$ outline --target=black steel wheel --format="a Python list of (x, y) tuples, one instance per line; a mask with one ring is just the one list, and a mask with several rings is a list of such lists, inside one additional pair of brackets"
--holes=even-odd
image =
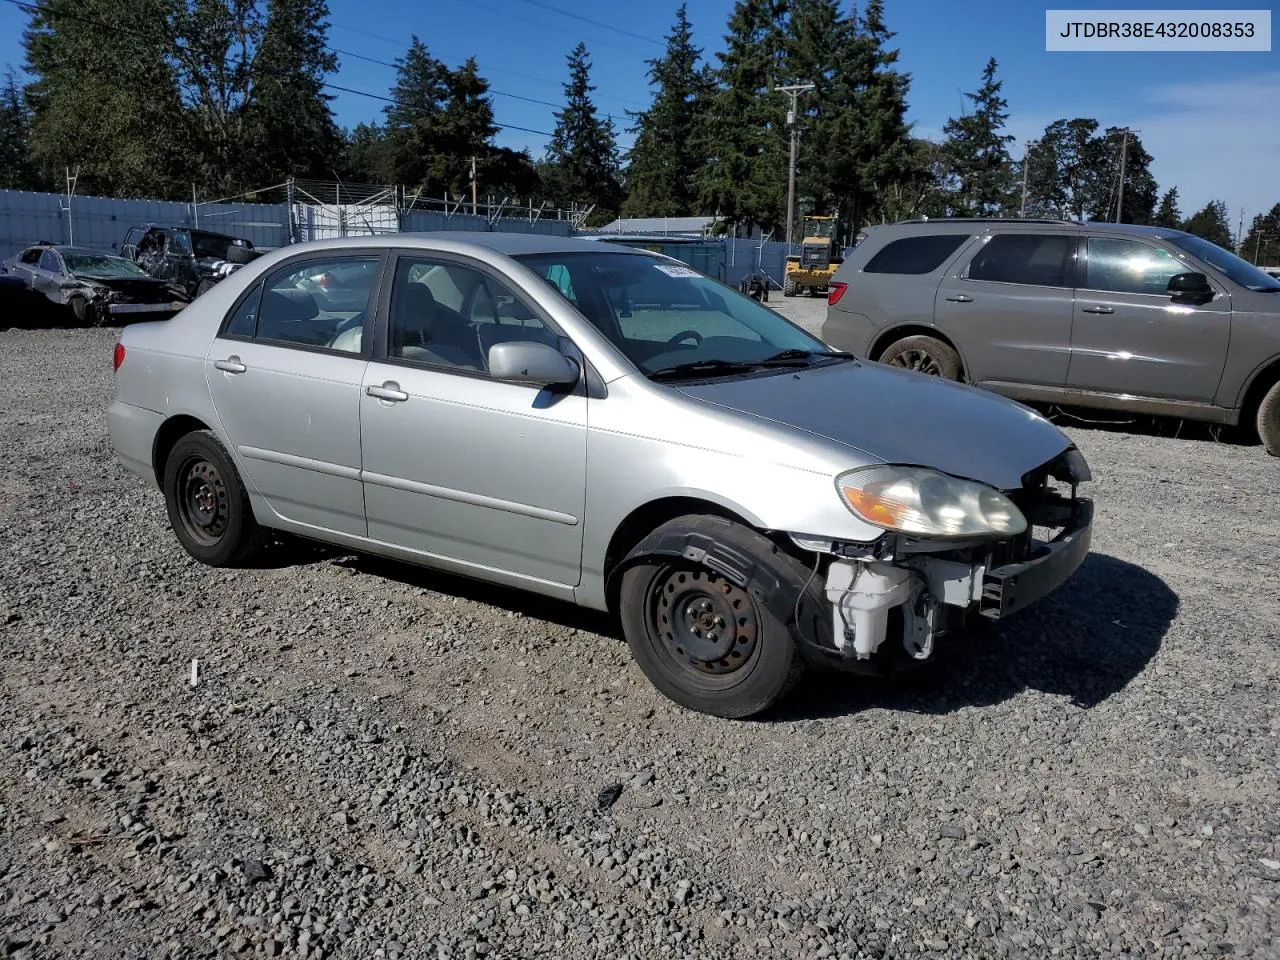
[[(712, 569), (680, 559), (656, 558), (636, 562), (622, 573), (619, 614), (634, 659), (654, 686), (669, 699), (691, 709), (721, 717), (742, 718), (763, 712), (786, 695), (802, 675), (804, 663), (789, 621), (776, 615), (763, 598)], [(782, 584), (781, 592), (794, 600), (805, 587), (806, 571), (756, 531), (723, 518), (694, 516), (671, 520), (656, 533), (668, 530), (710, 532), (737, 555), (748, 555), (767, 571), (771, 582)]]
[(744, 589), (707, 570), (666, 567), (655, 579), (649, 593), (648, 630), (660, 639), (668, 656), (676, 663), (702, 677), (727, 676), (748, 668), (758, 647), (759, 619), (754, 602)]
[(163, 486), (171, 526), (184, 549), (200, 562), (213, 566), (232, 566), (244, 564), (263, 544), (265, 535), (253, 517), (247, 493), (226, 450), (210, 431), (196, 431), (183, 437), (175, 444), (165, 464)]
[(961, 362), (958, 354), (951, 346), (936, 338), (925, 336), (911, 336), (891, 344), (880, 356), (880, 363), (950, 380), (961, 380)]

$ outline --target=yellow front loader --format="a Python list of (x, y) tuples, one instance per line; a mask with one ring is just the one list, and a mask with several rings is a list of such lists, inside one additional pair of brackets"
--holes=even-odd
[(783, 284), (783, 295), (790, 297), (805, 289), (811, 296), (815, 293), (826, 293), (832, 276), (843, 260), (842, 251), (837, 235), (838, 219), (834, 216), (805, 216), (802, 222), (802, 234), (801, 249), (798, 255), (788, 255), (785, 262)]

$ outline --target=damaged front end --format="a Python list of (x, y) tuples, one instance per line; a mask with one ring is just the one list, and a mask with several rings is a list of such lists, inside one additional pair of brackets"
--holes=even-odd
[(1009, 535), (929, 536), (890, 530), (872, 543), (846, 543), (791, 534), (795, 546), (820, 556), (816, 571), (825, 567), (824, 595), (828, 604), (829, 629), (796, 629), (810, 656), (855, 672), (881, 673), (931, 658), (937, 637), (979, 619), (996, 620), (1022, 610), (1064, 583), (1084, 561), (1091, 543), (1093, 502), (1078, 495), (1078, 485), (1092, 478), (1079, 451), (1072, 449), (1026, 474), (1018, 489), (1001, 491), (1000, 503), (1016, 506), (1017, 523), (1009, 519)]
[(163, 281), (149, 278), (115, 278), (84, 276), (76, 276), (74, 287), (65, 292), (66, 302), (73, 303), (72, 297), (84, 297), (91, 317), (95, 323), (102, 323), (113, 317), (127, 317), (142, 315), (151, 318), (170, 316), (183, 309), (188, 301), (185, 293)]

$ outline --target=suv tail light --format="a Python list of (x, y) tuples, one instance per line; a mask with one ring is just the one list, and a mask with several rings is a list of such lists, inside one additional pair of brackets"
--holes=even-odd
[(847, 289), (847, 283), (833, 281), (829, 283), (828, 304), (830, 306), (837, 304), (843, 296)]
[(123, 344), (118, 342), (114, 347), (113, 360), (113, 370), (118, 371), (125, 358), (126, 350)]

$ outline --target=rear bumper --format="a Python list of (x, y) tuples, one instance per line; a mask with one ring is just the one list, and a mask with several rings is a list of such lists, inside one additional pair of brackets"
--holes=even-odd
[(107, 410), (108, 431), (113, 450), (122, 465), (154, 486), (158, 485), (152, 460), (156, 435), (164, 421), (163, 415), (116, 399)]
[(1076, 501), (1075, 518), (1053, 540), (1043, 545), (1027, 560), (987, 570), (984, 575), (978, 608), (982, 615), (991, 619), (999, 619), (1021, 610), (1061, 586), (1082, 564), (1090, 549), (1094, 509), (1092, 501), (1083, 498)]

